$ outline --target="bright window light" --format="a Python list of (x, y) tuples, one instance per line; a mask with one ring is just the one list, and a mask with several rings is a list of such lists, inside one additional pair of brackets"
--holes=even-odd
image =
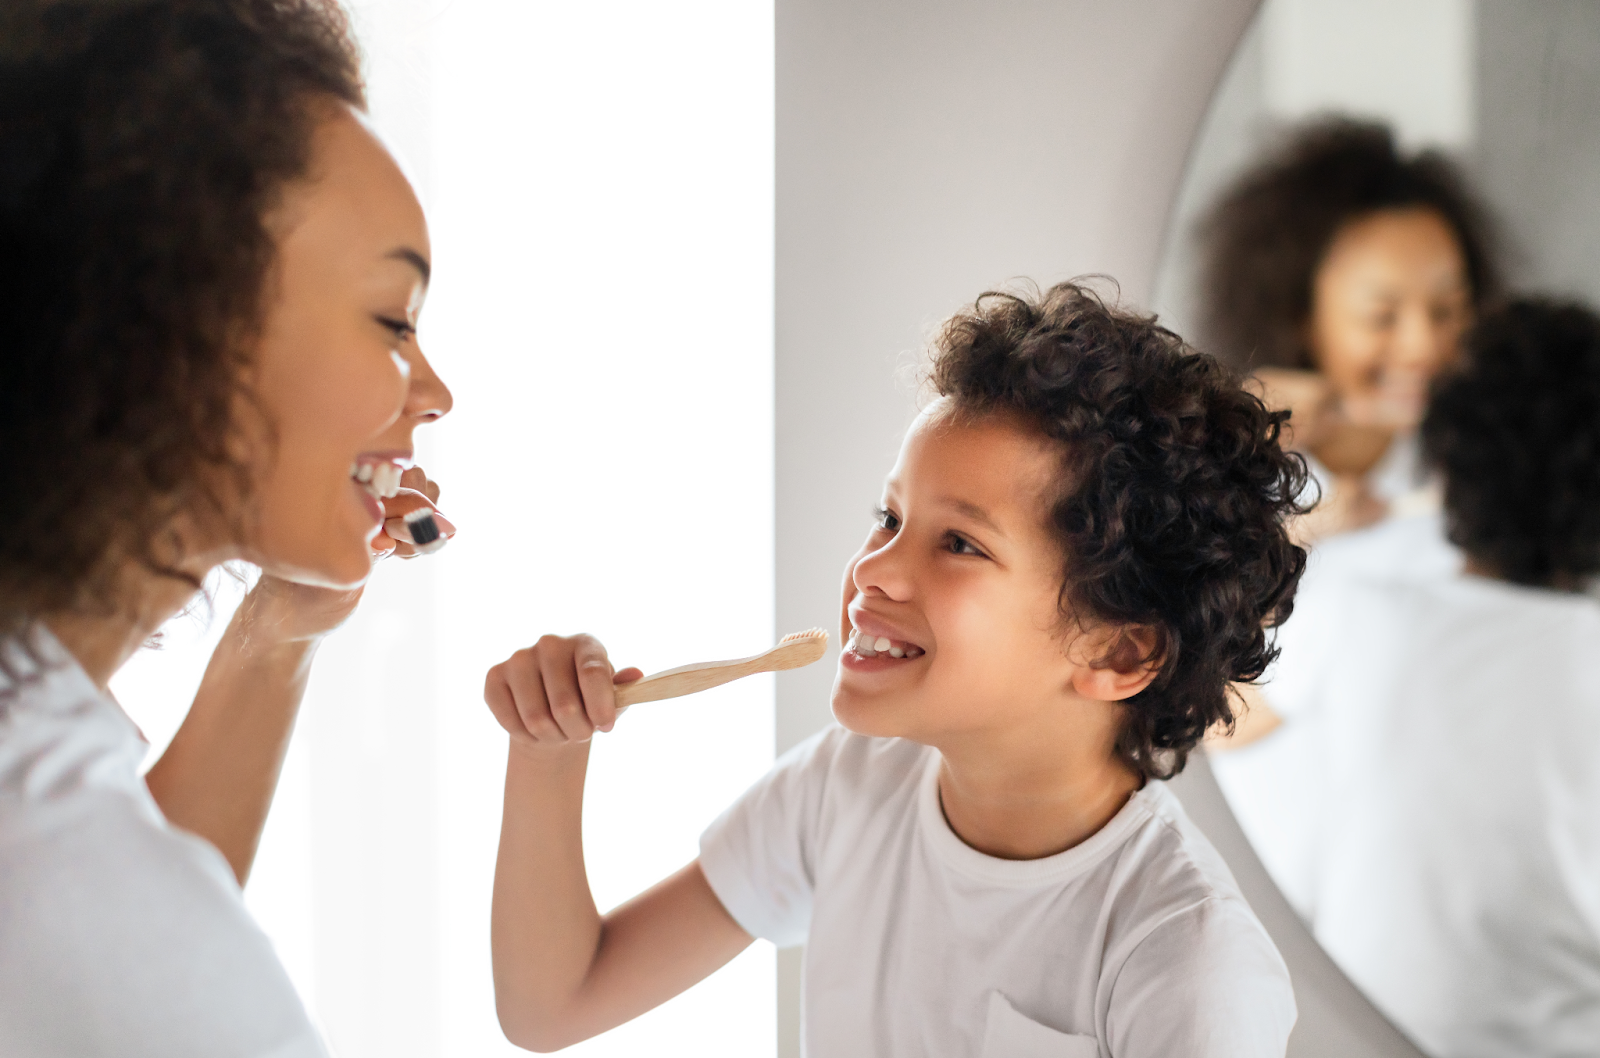
[[(457, 398), (451, 417), (419, 434), (419, 454), (461, 535), (438, 557), (380, 568), (357, 616), (324, 647), (248, 896), (340, 1058), (522, 1054), (502, 1038), (494, 1014), (488, 943), (491, 882), (500, 817), (505, 741), (480, 699), (485, 669), (546, 632), (594, 632), (619, 662), (654, 669), (762, 651), (773, 644), (773, 11), (770, 2), (558, 3), (528, 0), (367, 0), (353, 6), (370, 68), (373, 120), (413, 169), (430, 215), (435, 280), (422, 321), (421, 344)], [(690, 861), (701, 829), (772, 763), (772, 677), (762, 677), (686, 699), (638, 706), (595, 746), (584, 813), (590, 880), (604, 910)], [(775, 1053), (774, 958), (762, 942), (690, 993), (567, 1054), (747, 1056)], [(208, 638), (191, 630), (183, 642), (138, 660), (117, 689), (158, 743), (199, 676)]]

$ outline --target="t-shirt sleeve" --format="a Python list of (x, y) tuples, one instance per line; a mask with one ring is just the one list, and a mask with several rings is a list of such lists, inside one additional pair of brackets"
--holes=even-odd
[(1126, 958), (1113, 985), (1105, 1033), (1110, 1052), (1118, 1058), (1283, 1058), (1296, 1017), (1295, 999), (1287, 968), (1265, 932), (1242, 902), (1213, 898), (1175, 914), (1159, 923)]
[(790, 750), (759, 780), (713, 822), (700, 837), (700, 864), (709, 884), (727, 911), (748, 933), (783, 947), (805, 943), (810, 923), (817, 851), (818, 822), (834, 752), (843, 735), (843, 730), (833, 726)]

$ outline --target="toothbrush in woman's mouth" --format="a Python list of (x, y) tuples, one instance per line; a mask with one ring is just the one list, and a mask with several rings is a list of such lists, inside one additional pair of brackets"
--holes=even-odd
[[(380, 501), (392, 498), (399, 492), (404, 469), (400, 461), (392, 457), (363, 456), (351, 465), (350, 477), (372, 500), (377, 501), (375, 515), (381, 519), (384, 512)], [(430, 554), (444, 547), (448, 540), (437, 523), (432, 510), (425, 507), (407, 513), (402, 519), (411, 538), (410, 542), (418, 553)]]

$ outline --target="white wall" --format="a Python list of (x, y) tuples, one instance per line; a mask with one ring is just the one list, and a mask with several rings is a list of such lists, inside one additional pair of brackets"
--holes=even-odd
[[(858, 545), (902, 430), (913, 414), (912, 392), (901, 370), (936, 322), (987, 288), (1024, 275), (1043, 284), (1085, 272), (1110, 273), (1135, 305), (1147, 301), (1166, 216), (1192, 135), (1225, 61), (1254, 8), (1254, 0), (877, 0), (777, 0), (777, 622), (780, 629), (838, 625), (839, 587), (845, 561)], [(780, 752), (827, 722), (831, 667), (821, 665), (779, 676), (777, 734)], [(781, 1054), (797, 1055), (798, 951), (780, 956)]]

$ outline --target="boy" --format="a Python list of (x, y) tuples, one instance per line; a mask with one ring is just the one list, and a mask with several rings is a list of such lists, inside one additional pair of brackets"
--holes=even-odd
[(838, 724), (795, 749), (707, 830), (696, 862), (604, 917), (597, 914), (584, 875), (579, 821), (588, 737), (614, 723), (613, 670), (595, 640), (546, 638), (489, 672), (485, 700), (512, 736), (493, 925), (497, 1002), (507, 1037), (530, 1049), (556, 1049), (628, 1020), (706, 977), (758, 937), (806, 947), (804, 1039), (810, 1055), (1282, 1056), (1295, 1011), (1286, 969), (1219, 858), (1163, 786), (1209, 726), (1231, 719), (1228, 684), (1257, 677), (1273, 656), (1263, 629), (1286, 616), (1305, 556), (1284, 531), (1304, 482), (1304, 466), (1277, 444), (1281, 422), (1220, 367), (1150, 320), (1108, 307), (1083, 287), (1064, 283), (1033, 299), (992, 293), (947, 323), (937, 343), (931, 377), (937, 396), (909, 431), (866, 542), (847, 567), (841, 609), (844, 649), (831, 702)]

